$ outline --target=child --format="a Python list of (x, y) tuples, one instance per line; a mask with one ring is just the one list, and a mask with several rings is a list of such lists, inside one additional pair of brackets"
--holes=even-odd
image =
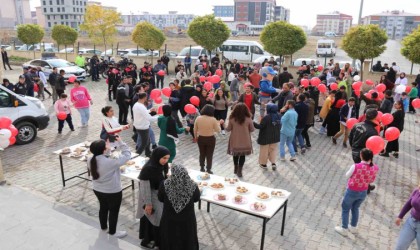
[(401, 95), (401, 100), (403, 104), (403, 109), (404, 113), (407, 113), (409, 110), (409, 100), (406, 92), (402, 92)]
[(193, 143), (196, 143), (197, 141), (197, 140), (194, 136), (194, 124), (196, 119), (200, 114), (200, 113), (196, 106), (196, 112), (192, 114), (187, 114), (186, 117), (187, 125), (190, 129), (189, 130), (190, 133), (193, 137)]
[(71, 130), (71, 131), (75, 131), (74, 128), (72, 121), (71, 112), (71, 102), (67, 99), (67, 95), (64, 93), (63, 92), (60, 96), (60, 99), (55, 102), (54, 107), (55, 111), (57, 115), (61, 112), (65, 112), (67, 115), (66, 119), (64, 120), (59, 120), (58, 118), (58, 134), (61, 134), (64, 126), (64, 122), (65, 120), (68, 124)]
[(416, 81), (411, 83), (412, 87), (411, 90), (408, 94), (408, 95), (410, 99), (409, 112), (416, 113), (416, 112), (413, 106), (412, 105), (412, 101), (417, 98), (418, 94), (418, 90)]

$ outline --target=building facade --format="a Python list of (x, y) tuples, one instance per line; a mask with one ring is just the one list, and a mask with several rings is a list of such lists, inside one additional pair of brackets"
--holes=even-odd
[(234, 6), (225, 6), (215, 5), (217, 6), (213, 6), (213, 12), (216, 18), (217, 17), (234, 17)]
[(87, 0), (41, 0), (41, 9), (44, 16), (45, 29), (50, 30), (55, 25), (67, 25), (77, 30), (83, 22), (83, 17), (86, 11)]
[(178, 30), (175, 32), (186, 30), (189, 24), (196, 17), (191, 14), (179, 14), (175, 11), (171, 11), (167, 14), (153, 14), (146, 12), (141, 13), (143, 14), (121, 15), (123, 21), (123, 25), (128, 25), (135, 26), (138, 22), (146, 21), (152, 24), (158, 28), (164, 30)]
[(244, 22), (249, 21), (253, 25), (259, 25), (263, 26), (271, 22), (275, 21), (275, 12), (276, 0), (234, 0), (234, 21), (239, 22)]
[(379, 25), (381, 29), (385, 30), (387, 34), (390, 39), (401, 39), (409, 34), (420, 25), (420, 15), (405, 12), (405, 11), (394, 10), (392, 11), (388, 11), (373, 15), (368, 16), (363, 18), (362, 23), (365, 24), (375, 24)]
[(21, 24), (27, 24), (32, 23), (32, 20), (30, 6), (30, 0), (1, 0), (0, 15), (0, 28), (7, 28), (12, 29)]
[(290, 21), (290, 9), (287, 9), (282, 6), (275, 6), (275, 12), (274, 17), (275, 21), (284, 21), (289, 23)]
[(343, 35), (349, 30), (352, 25), (353, 16), (344, 14), (337, 12), (332, 12), (334, 13), (325, 14), (321, 14), (317, 15), (317, 23), (312, 32), (315, 35), (323, 35), (327, 32), (332, 32), (336, 34), (337, 35)]

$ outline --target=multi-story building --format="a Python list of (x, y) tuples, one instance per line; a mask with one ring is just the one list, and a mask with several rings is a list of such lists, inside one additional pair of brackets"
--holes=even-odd
[(30, 0), (1, 0), (0, 15), (0, 28), (14, 28), (20, 24), (32, 23), (31, 13), (30, 6)]
[(409, 34), (420, 25), (420, 15), (416, 14), (408, 13), (403, 10), (402, 11), (396, 10), (388, 11), (377, 14), (364, 17), (362, 21), (363, 24), (376, 24), (380, 26), (380, 28), (385, 30), (389, 38), (394, 39), (401, 39)]
[(334, 13), (324, 14), (318, 14), (317, 17), (317, 23), (312, 32), (315, 35), (323, 35), (327, 32), (332, 32), (336, 34), (337, 35), (342, 35), (346, 33), (350, 28), (352, 25), (353, 16), (344, 14), (337, 12), (332, 12)]
[(78, 29), (81, 23), (83, 23), (83, 17), (86, 11), (87, 0), (41, 0), (41, 5), (42, 13), (45, 19), (45, 24), (44, 28), (48, 30), (52, 29), (53, 26), (58, 24), (67, 25), (73, 28)]
[(105, 6), (101, 4), (103, 3), (96, 1), (88, 1), (87, 4), (87, 6), (91, 6), (96, 5), (101, 7), (106, 10), (112, 10), (117, 11), (117, 7), (111, 6)]
[(213, 12), (216, 18), (217, 17), (234, 17), (234, 6), (229, 6), (215, 5), (217, 6), (213, 6)]
[(275, 6), (275, 13), (274, 17), (275, 21), (281, 21), (290, 22), (290, 9), (287, 9), (282, 6)]
[(148, 12), (143, 12), (142, 14), (124, 15), (121, 16), (123, 20), (123, 25), (128, 25), (135, 26), (138, 22), (146, 21), (152, 24), (158, 28), (164, 30), (168, 29), (169, 30), (173, 30), (176, 32), (186, 30), (189, 24), (194, 18), (195, 16), (191, 14), (179, 14), (175, 11), (171, 11), (167, 14), (152, 14)]
[(275, 0), (234, 0), (234, 10), (235, 12), (234, 21), (240, 22), (243, 21), (249, 21), (253, 25), (259, 25), (263, 26), (271, 22), (275, 21), (275, 18), (274, 18), (276, 2)]

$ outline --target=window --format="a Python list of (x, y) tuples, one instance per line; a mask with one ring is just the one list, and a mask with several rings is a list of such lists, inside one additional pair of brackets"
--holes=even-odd
[(65, 18), (66, 19), (68, 19), (68, 15), (66, 13)]
[(53, 8), (50, 8), (50, 12), (53, 12)]
[(62, 12), (65, 12), (65, 8), (63, 6), (62, 8)]
[(49, 5), (52, 5), (52, 0), (50, 0), (49, 3)]
[(47, 11), (47, 8), (44, 8), (44, 13), (48, 12)]
[(64, 0), (61, 0), (61, 4), (64, 5)]
[(43, 1), (43, 5), (46, 5), (46, 1)]
[(73, 12), (76, 12), (75, 7), (73, 7)]
[(75, 5), (75, 1), (73, 0), (73, 5)]
[(51, 22), (48, 22), (48, 27), (51, 27)]
[(50, 15), (47, 15), (47, 20), (50, 20)]
[(221, 47), (221, 51), (238, 52), (248, 52), (249, 48), (249, 46), (232, 45), (222, 45)]
[(13, 107), (12, 99), (11, 98), (10, 94), (9, 94), (5, 91), (0, 89), (0, 108)]
[(60, 3), (60, 1), (58, 0), (56, 0), (56, 4), (59, 5)]
[(60, 15), (60, 19), (63, 19), (63, 15)]
[(256, 54), (263, 54), (263, 53), (262, 49), (257, 46), (251, 46), (251, 53)]
[(61, 21), (61, 24), (64, 25), (64, 21)]
[(58, 6), (57, 11), (58, 12), (60, 12), (60, 8)]

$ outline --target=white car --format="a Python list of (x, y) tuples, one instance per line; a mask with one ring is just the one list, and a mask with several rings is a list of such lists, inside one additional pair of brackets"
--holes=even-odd
[(74, 49), (72, 48), (65, 48), (67, 49), (62, 49), (58, 52), (61, 53), (74, 53)]
[(124, 56), (128, 57), (137, 56), (148, 56), (150, 52), (142, 48), (133, 48), (129, 49), (124, 50), (127, 52)]
[(79, 67), (74, 64), (62, 59), (35, 59), (23, 64), (24, 68), (26, 66), (36, 67), (40, 66), (44, 72), (47, 78), (52, 71), (53, 67), (57, 67), (58, 71), (58, 73), (61, 69), (65, 70), (64, 80), (68, 80), (70, 76), (76, 76), (78, 80), (85, 80), (86, 78), (86, 71), (82, 68)]
[[(266, 60), (264, 59), (270, 60), (271, 56), (263, 56), (259, 57), (254, 60), (253, 61), (254, 65), (256, 63), (261, 63), (261, 64)], [(274, 60), (276, 61), (279, 66), (280, 63), (280, 57), (278, 56), (274, 56)], [(282, 60), (284, 61), (284, 56)]]
[(44, 51), (49, 52), (56, 52), (57, 49), (55, 48), (53, 43), (41, 43), (43, 44), (37, 43), (39, 44), (30, 45), (24, 44), (16, 50), (23, 51), (31, 51), (36, 50), (34, 51), (39, 51), (41, 50), (41, 46), (43, 47)]
[(316, 65), (321, 65), (320, 61), (316, 59), (308, 58), (299, 58), (293, 61), (293, 66), (299, 67), (302, 66), (302, 62), (305, 61), (306, 61), (306, 64), (309, 65), (313, 59), (313, 61), (314, 61)]
[(339, 66), (342, 70), (347, 62), (348, 63), (349, 63), (353, 69), (352, 74), (353, 75), (358, 75), (358, 72), (360, 72), (361, 66), (360, 60), (356, 60), (354, 64), (353, 63), (352, 61), (339, 61), (338, 64), (339, 62)]
[(83, 49), (79, 49), (78, 53), (87, 54), (92, 54), (101, 55), (102, 51), (95, 49), (91, 49), (81, 48)]
[[(113, 52), (113, 49), (110, 49), (106, 50), (107, 51), (101, 53), (100, 57), (103, 59), (105, 56), (106, 55), (107, 57), (111, 57)], [(125, 49), (118, 49), (117, 53), (116, 54), (117, 56), (121, 56), (126, 54), (130, 51), (128, 51)], [(115, 52), (115, 49), (114, 50)]]

